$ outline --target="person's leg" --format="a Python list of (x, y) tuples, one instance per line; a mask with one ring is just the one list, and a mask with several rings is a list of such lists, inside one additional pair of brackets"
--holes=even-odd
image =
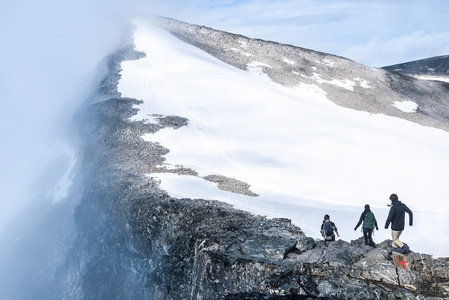
[(403, 244), (399, 239), (400, 235), (401, 235), (402, 231), (396, 231), (392, 230), (392, 239), (393, 241), (392, 246), (396, 248), (402, 248)]
[(368, 230), (365, 228), (363, 228), (363, 233), (365, 245), (370, 245), (369, 242), (368, 234)]
[(368, 229), (367, 231), (368, 241), (369, 245), (373, 247), (376, 247), (376, 245), (373, 240), (372, 238), (373, 230), (374, 229)]

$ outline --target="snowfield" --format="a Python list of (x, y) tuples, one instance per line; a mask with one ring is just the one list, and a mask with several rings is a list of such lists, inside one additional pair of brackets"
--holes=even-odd
[[(363, 235), (353, 230), (366, 204), (370, 204), (379, 224), (379, 231), (375, 232), (374, 241), (379, 242), (391, 238), (389, 229), (383, 227), (388, 213), (389, 195), (394, 192), (414, 213), (414, 227), (407, 226), (400, 240), (409, 244), (412, 250), (439, 256), (449, 256), (449, 239), (444, 239), (449, 211), (449, 189), (446, 176), (449, 169), (449, 133), (435, 128), (424, 127), (402, 119), (342, 108), (330, 101), (318, 86), (304, 85), (288, 88), (275, 83), (259, 70), (264, 62), (254, 62), (247, 72), (237, 69), (143, 21), (138, 21), (134, 38), (137, 50), (145, 52), (146, 58), (122, 63), (122, 76), (118, 88), (122, 96), (143, 100), (138, 113), (131, 119), (156, 122), (155, 115), (176, 115), (189, 119), (189, 125), (178, 129), (164, 129), (156, 133), (143, 136), (145, 140), (158, 143), (169, 149), (164, 166), (171, 170), (180, 166), (197, 171), (199, 176), (159, 173), (146, 175), (160, 180), (161, 187), (174, 197), (214, 199), (227, 202), (238, 208), (260, 215), (289, 218), (309, 236), (320, 239), (319, 230), (324, 214), (329, 214), (337, 226), (342, 239), (349, 241)], [(223, 191), (217, 188), (217, 184), (201, 178), (209, 175), (221, 175), (248, 183), (251, 191), (260, 196), (254, 197)], [(349, 78), (339, 86), (348, 93), (352, 93), (349, 82), (362, 82), (368, 89), (371, 85), (360, 78)], [(411, 103), (397, 104), (403, 110), (413, 114), (416, 107)], [(285, 63), (293, 63), (286, 58)]]
[(420, 75), (415, 75), (413, 76), (419, 79), (426, 80), (434, 80), (438, 81), (449, 82), (449, 77), (438, 76), (426, 75), (428, 76)]

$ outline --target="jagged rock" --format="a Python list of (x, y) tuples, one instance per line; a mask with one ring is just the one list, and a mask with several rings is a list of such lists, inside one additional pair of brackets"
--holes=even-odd
[(407, 260), (410, 265), (410, 267), (420, 273), (427, 274), (432, 274), (432, 257), (431, 255), (416, 253), (409, 253), (411, 254), (407, 254)]
[(294, 250), (299, 252), (295, 252), (299, 254), (300, 254), (305, 251), (312, 249), (316, 246), (316, 243), (314, 239), (309, 237), (307, 237), (303, 236), (305, 237), (300, 237), (297, 241), (295, 245), (295, 249)]
[(436, 278), (441, 279), (448, 280), (449, 278), (448, 269), (449, 271), (449, 258), (439, 258), (437, 259), (432, 261), (432, 273)]

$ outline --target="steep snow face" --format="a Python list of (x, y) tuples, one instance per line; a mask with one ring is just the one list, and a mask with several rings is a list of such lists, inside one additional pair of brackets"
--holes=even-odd
[[(389, 195), (396, 192), (414, 213), (415, 224), (411, 228), (407, 226), (402, 238), (414, 250), (448, 257), (449, 241), (441, 238), (449, 215), (449, 205), (446, 200), (449, 196), (445, 175), (449, 167), (449, 133), (438, 129), (422, 126), (397, 118), (339, 107), (328, 99), (325, 92), (316, 85), (303, 83), (292, 87), (286, 87), (274, 82), (257, 68), (268, 68), (254, 61), (249, 67), (250, 73), (228, 65), (208, 54), (175, 38), (167, 32), (153, 27), (143, 21), (138, 21), (135, 36), (136, 49), (146, 53), (146, 57), (140, 60), (124, 62), (118, 89), (122, 96), (144, 100), (133, 119), (156, 123), (160, 116), (178, 115), (189, 119), (189, 125), (178, 129), (164, 129), (156, 133), (143, 136), (145, 140), (159, 143), (170, 150), (162, 167), (148, 176), (159, 178), (161, 186), (173, 197), (215, 199), (228, 202), (238, 208), (269, 217), (287, 217), (304, 230), (307, 235), (318, 238), (323, 215), (328, 213), (336, 224), (343, 240), (357, 239), (362, 233), (353, 231), (365, 204), (370, 204), (381, 228), (374, 238), (378, 241), (390, 238), (390, 231), (382, 229), (388, 212)], [(220, 190), (212, 180), (207, 180), (211, 174), (249, 184), (251, 193)], [(363, 85), (368, 90), (371, 84), (360, 79), (353, 79), (353, 84)], [(352, 93), (349, 82), (344, 82), (346, 93)], [(295, 63), (289, 60), (285, 64)]]

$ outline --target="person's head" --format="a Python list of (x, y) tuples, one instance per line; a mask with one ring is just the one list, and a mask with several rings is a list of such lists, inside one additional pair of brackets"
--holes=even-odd
[(324, 220), (329, 220), (330, 218), (328, 214), (327, 213), (324, 217)]
[(393, 202), (393, 201), (397, 201), (398, 200), (398, 196), (395, 194), (391, 194), (389, 199)]
[(370, 210), (370, 208), (369, 204), (366, 204), (365, 206), (365, 210)]

